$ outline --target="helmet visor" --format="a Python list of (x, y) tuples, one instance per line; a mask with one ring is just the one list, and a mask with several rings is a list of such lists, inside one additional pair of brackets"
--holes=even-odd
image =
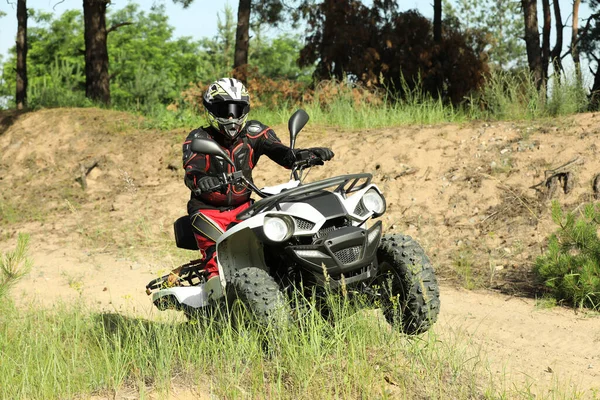
[(232, 102), (222, 102), (211, 105), (211, 111), (216, 117), (221, 118), (227, 118), (232, 117), (237, 119), (248, 113), (249, 109), (249, 105), (247, 104)]

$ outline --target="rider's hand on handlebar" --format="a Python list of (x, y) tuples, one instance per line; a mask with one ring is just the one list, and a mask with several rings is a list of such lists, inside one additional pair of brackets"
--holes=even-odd
[(323, 162), (329, 160), (333, 158), (334, 154), (332, 150), (328, 148), (322, 148), (313, 148), (298, 150), (297, 153), (297, 158), (303, 161), (307, 161), (309, 165), (323, 165)]
[(307, 150), (314, 154), (322, 160), (324, 161), (328, 161), (332, 159), (335, 155), (333, 151), (329, 148), (323, 147), (318, 147), (314, 148), (310, 148)]
[(198, 189), (199, 189), (201, 193), (206, 193), (213, 192), (219, 189), (222, 184), (218, 177), (210, 176), (205, 176), (198, 180), (196, 185)]

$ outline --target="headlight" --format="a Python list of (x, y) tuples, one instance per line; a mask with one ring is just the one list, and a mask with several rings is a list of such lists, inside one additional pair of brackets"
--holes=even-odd
[(362, 197), (361, 201), (364, 206), (369, 212), (373, 212), (375, 216), (380, 216), (385, 212), (386, 206), (383, 196), (379, 194), (376, 190), (370, 189)]
[(293, 232), (293, 222), (289, 218), (274, 216), (270, 217), (266, 217), (264, 221), (263, 230), (265, 236), (270, 240), (276, 242), (282, 242), (288, 239), (292, 236)]

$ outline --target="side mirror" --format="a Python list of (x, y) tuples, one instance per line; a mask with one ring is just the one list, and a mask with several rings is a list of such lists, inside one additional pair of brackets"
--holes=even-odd
[(229, 155), (225, 153), (221, 147), (212, 139), (201, 138), (197, 138), (192, 140), (191, 146), (191, 150), (196, 153), (198, 153), (217, 156), (222, 158), (228, 163), (234, 167), (234, 164)]
[(309, 116), (303, 109), (298, 109), (290, 118), (288, 123), (288, 127), (290, 134), (290, 147), (292, 150), (295, 146), (296, 138), (301, 129), (304, 127), (309, 120)]

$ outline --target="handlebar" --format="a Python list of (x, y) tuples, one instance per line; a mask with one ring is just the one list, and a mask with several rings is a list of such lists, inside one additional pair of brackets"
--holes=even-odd
[[(218, 177), (221, 183), (220, 184), (209, 189), (209, 191), (222, 191), (228, 186), (242, 183), (246, 185), (261, 198), (265, 198), (271, 196), (261, 191), (257, 186), (243, 175), (243, 171), (235, 171), (231, 173), (224, 173)], [(312, 157), (301, 157), (301, 158), (293, 163), (292, 170), (293, 176), (299, 181), (298, 172), (313, 166), (324, 165), (324, 163), (322, 159), (318, 157)]]
[(235, 171), (231, 173), (223, 173), (218, 179), (222, 182), (218, 185), (209, 189), (209, 191), (220, 191), (230, 185), (235, 185), (240, 183), (244, 183), (246, 185), (259, 196), (263, 198), (267, 197), (268, 195), (262, 192), (254, 183), (249, 180), (243, 175), (243, 171)]

